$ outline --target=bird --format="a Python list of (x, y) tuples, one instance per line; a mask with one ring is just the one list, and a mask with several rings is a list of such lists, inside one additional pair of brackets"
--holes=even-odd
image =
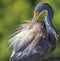
[[(13, 50), (11, 55), (9, 61), (43, 61), (44, 59), (48, 59), (51, 54), (55, 49), (58, 42), (59, 35), (57, 31), (53, 25), (52, 21), (54, 14), (54, 12), (52, 8), (48, 3), (41, 2), (37, 4), (34, 10), (34, 15), (31, 21), (27, 21), (27, 22), (21, 25), (21, 29), (17, 30), (15, 34), (14, 33), (14, 37), (13, 35), (9, 40), (10, 46), (12, 46)], [(42, 12), (46, 11), (44, 12), (46, 12), (45, 19), (42, 21), (39, 20), (39, 16), (40, 16)]]

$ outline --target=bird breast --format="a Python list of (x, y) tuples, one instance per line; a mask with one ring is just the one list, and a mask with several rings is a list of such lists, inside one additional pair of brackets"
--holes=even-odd
[(39, 30), (38, 31), (42, 32), (44, 30), (44, 26), (43, 22), (39, 21), (41, 22), (37, 22), (33, 23), (32, 22), (31, 29)]

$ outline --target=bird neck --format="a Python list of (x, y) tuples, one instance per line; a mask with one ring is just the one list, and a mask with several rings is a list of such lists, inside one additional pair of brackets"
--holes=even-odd
[(53, 12), (52, 8), (47, 6), (45, 9), (46, 11), (45, 22), (49, 24), (52, 24)]
[(53, 11), (51, 7), (47, 6), (46, 6), (45, 10), (46, 10), (45, 22), (47, 31), (49, 34), (50, 31), (48, 30), (54, 29), (54, 27), (52, 23), (53, 13)]
[(55, 38), (58, 34), (58, 33), (54, 26), (53, 26), (52, 22), (53, 14), (53, 10), (50, 8), (47, 9), (46, 7), (46, 12), (45, 21), (47, 32), (50, 33), (50, 31), (54, 34)]

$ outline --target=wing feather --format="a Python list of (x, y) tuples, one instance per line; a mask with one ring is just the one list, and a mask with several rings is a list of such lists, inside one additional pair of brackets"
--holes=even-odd
[[(31, 29), (33, 30), (26, 30), (22, 31), (14, 36), (10, 39), (11, 47), (13, 44), (13, 47), (15, 50), (18, 50), (27, 43), (31, 41), (36, 35), (35, 30)], [(18, 48), (19, 49), (17, 49), (17, 48)]]

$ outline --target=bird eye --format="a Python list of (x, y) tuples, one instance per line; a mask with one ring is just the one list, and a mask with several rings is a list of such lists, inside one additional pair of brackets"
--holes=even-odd
[(38, 15), (40, 13), (38, 11), (34, 11), (34, 15)]

